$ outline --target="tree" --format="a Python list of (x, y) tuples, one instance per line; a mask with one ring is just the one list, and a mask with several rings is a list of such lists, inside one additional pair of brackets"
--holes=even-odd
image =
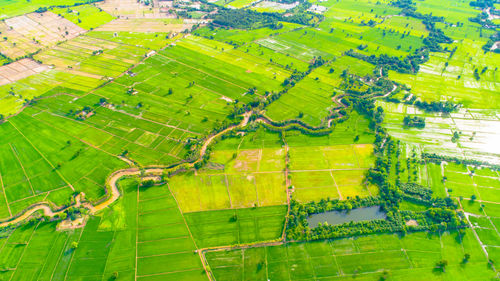
[(464, 264), (468, 262), (470, 258), (470, 254), (466, 253), (464, 255), (463, 261), (462, 259), (462, 263), (464, 263)]
[(443, 272), (445, 272), (446, 268), (447, 264), (448, 266), (448, 261), (446, 260), (441, 260), (436, 263), (436, 269), (441, 270)]
[(71, 243), (71, 249), (73, 250), (77, 249), (79, 245), (78, 242), (74, 241)]
[(67, 213), (63, 212), (58, 215), (61, 220), (65, 220), (67, 217)]
[(230, 222), (235, 222), (239, 219), (238, 218), (237, 214), (235, 214), (230, 218)]
[(155, 180), (149, 179), (141, 182), (141, 187), (146, 188), (153, 186), (155, 182), (153, 181)]
[(118, 279), (119, 273), (118, 275), (118, 271), (117, 273), (116, 271), (112, 273), (111, 280), (115, 280)]
[(470, 200), (472, 204), (477, 198), (475, 194), (473, 194), (474, 195), (471, 195), (470, 199), (472, 200)]

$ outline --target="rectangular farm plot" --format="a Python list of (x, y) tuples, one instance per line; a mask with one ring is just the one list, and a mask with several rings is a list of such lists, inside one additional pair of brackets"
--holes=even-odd
[(257, 204), (257, 191), (256, 187), (255, 178), (252, 174), (244, 175), (226, 175), (228, 187), (230, 195), (230, 201), (232, 208), (236, 208), (251, 207)]
[(335, 89), (330, 85), (314, 79), (306, 77), (292, 88), (279, 99), (271, 104), (267, 109), (267, 113), (270, 118), (274, 120), (282, 120), (293, 119), (298, 117), (305, 122), (315, 126), (320, 125), (321, 122), (329, 113), (330, 108), (332, 105), (331, 95)]
[(224, 175), (210, 176), (196, 176), (193, 174), (186, 174), (182, 175), (176, 175), (170, 179), (169, 185), (183, 212), (188, 212), (212, 209), (222, 209), (231, 207), (228, 190), (226, 183), (226, 179)]
[(191, 212), (195, 211), (262, 206), (276, 205), (285, 203), (286, 199), (286, 193), (284, 181), (284, 175), (281, 171), (277, 173), (246, 173), (203, 175), (185, 174), (172, 177), (169, 184), (183, 212)]
[(338, 198), (342, 199), (351, 198), (357, 196), (361, 197), (378, 194), (376, 188), (364, 186), (363, 182), (367, 169), (373, 165), (373, 146), (369, 144), (358, 144), (356, 145), (344, 145), (313, 147), (294, 147), (290, 148), (291, 167), (291, 180), (294, 187), (293, 197), (302, 202), (316, 201), (325, 198)]
[[(213, 169), (207, 168), (199, 171), (195, 174), (185, 174), (172, 177), (169, 184), (181, 207), (184, 212), (220, 209), (280, 205), (286, 203), (286, 192), (284, 171), (285, 165), (284, 156), (284, 149), (250, 149), (237, 151), (227, 150), (218, 150), (212, 153), (210, 159)], [(186, 192), (187, 188), (192, 192)]]
[(228, 165), (228, 172), (232, 171), (243, 172), (252, 172), (257, 171), (258, 163), (260, 156), (260, 151), (258, 150), (243, 150), (238, 153), (233, 165)]
[(333, 198), (347, 199), (348, 197), (353, 198), (357, 196), (363, 197), (372, 195), (371, 187), (369, 188), (363, 184), (366, 170), (333, 170), (331, 171), (320, 171), (298, 172), (292, 172), (292, 184), (294, 187), (293, 197), (300, 201), (304, 202), (315, 201), (326, 198), (335, 199)]
[(291, 172), (293, 186), (298, 189), (302, 188), (325, 187), (335, 187), (336, 185), (331, 171), (309, 171), (305, 172)]
[(260, 160), (258, 164), (258, 171), (278, 171), (282, 170), (285, 165), (285, 150), (283, 149), (262, 149), (261, 151), (261, 155)]
[(196, 245), (189, 235), (189, 230), (177, 205), (174, 198), (166, 186), (154, 186), (143, 190), (139, 187), (138, 208), (138, 222), (137, 265), (137, 278), (151, 275), (164, 276), (178, 271), (197, 272), (201, 271), (202, 266), (198, 256), (194, 252), (196, 249)]
[(330, 146), (308, 147), (290, 147), (291, 169), (294, 170), (312, 170), (316, 169), (320, 170), (335, 169), (347, 169), (368, 168), (373, 165), (373, 145), (369, 144), (361, 144), (357, 145), (340, 145)]
[(255, 182), (257, 190), (257, 201), (259, 206), (269, 206), (282, 204), (286, 202), (286, 198), (285, 175), (282, 173), (256, 173), (252, 175), (255, 177)]
[[(224, 172), (229, 173), (241, 173), (264, 172), (282, 172), (285, 166), (285, 153), (284, 149), (268, 149), (244, 149), (236, 151), (228, 150), (217, 150), (211, 154), (211, 162), (224, 165)], [(213, 171), (208, 171), (208, 173), (213, 173)]]
[[(390, 270), (392, 276), (398, 276), (397, 280), (408, 278), (408, 272), (421, 274), (416, 280), (432, 280), (436, 276), (432, 269), (440, 259), (447, 259), (452, 264), (457, 264), (447, 268), (446, 273), (454, 276), (466, 274), (462, 280), (472, 280), (480, 270), (482, 276), (491, 276), (496, 273), (484, 267), (485, 259), (481, 254), (479, 245), (472, 234), (472, 239), (466, 235), (461, 243), (457, 243), (454, 239), (455, 235), (447, 233), (432, 238), (426, 237), (427, 233), (415, 233), (400, 239), (396, 234), (376, 235), (354, 238), (347, 238), (329, 241), (315, 241), (303, 243), (288, 243), (284, 245), (224, 251), (207, 252), (205, 256), (217, 280), (257, 280), (256, 275), (267, 273), (269, 280), (342, 280), (353, 279), (372, 280), (379, 280), (382, 270)], [(458, 265), (466, 252), (471, 254), (468, 266), (474, 269), (466, 271)], [(234, 272), (238, 272), (237, 278)]]
[(196, 242), (199, 248), (252, 242), (259, 241), (267, 241), (277, 239), (281, 236), (283, 230), (286, 212), (286, 206), (272, 206), (270, 207), (264, 207), (201, 212), (187, 213), (185, 217)]
[(0, 67), (0, 85), (8, 84), (21, 79), (25, 78), (34, 74), (42, 72), (48, 70), (49, 68), (48, 66), (40, 64), (30, 59), (26, 58)]
[(320, 187), (304, 188), (300, 188), (294, 189), (293, 194), (293, 198), (301, 202), (305, 202), (318, 201), (322, 199), (326, 199), (328, 198), (332, 199), (336, 199), (340, 198), (339, 193), (337, 187), (333, 186), (327, 187)]
[(127, 69), (133, 64), (141, 60), (147, 51), (146, 49), (113, 42), (86, 36), (81, 36), (65, 42), (49, 50), (40, 53), (35, 56), (36, 60), (40, 60), (46, 64), (51, 64), (58, 68), (71, 71), (100, 79), (104, 76), (113, 77), (117, 76)]
[(150, 132), (146, 132), (138, 138), (135, 142), (141, 145), (148, 147), (157, 139), (158, 135)]
[(473, 178), (474, 183), (479, 186), (486, 187), (493, 187), (500, 188), (500, 179), (497, 177), (493, 176), (495, 177), (476, 176), (476, 174)]
[(95, 28), (112, 20), (115, 18), (102, 10), (94, 6), (90, 5), (82, 5), (69, 8), (56, 8), (52, 10), (55, 13), (60, 14), (66, 19), (78, 25), (79, 26), (88, 30), (91, 30)]

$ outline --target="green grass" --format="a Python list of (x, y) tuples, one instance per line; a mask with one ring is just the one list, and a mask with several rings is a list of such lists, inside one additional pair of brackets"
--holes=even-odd
[(94, 31), (87, 33), (88, 36), (101, 39), (108, 40), (115, 42), (133, 45), (148, 49), (158, 50), (164, 47), (169, 43), (173, 41), (173, 39), (168, 39), (168, 33), (164, 32), (160, 33), (150, 32), (146, 33), (136, 32), (129, 32), (119, 31), (115, 32), (107, 31)]
[[(328, 61), (266, 108), (265, 114), (276, 120), (298, 118), (313, 126), (320, 126), (334, 105), (331, 97), (342, 93), (342, 71), (362, 77), (373, 74), (375, 66), (342, 54), (351, 48), (367, 55), (388, 55), (403, 58), (421, 46), (428, 33), (420, 19), (398, 16), (401, 11), (388, 1), (344, 0), (313, 3), (327, 7), (324, 20), (313, 27), (286, 23), (279, 29), (263, 28), (246, 31), (202, 26), (189, 36), (170, 37), (167, 32), (156, 33), (93, 31), (41, 51), (33, 57), (55, 68), (0, 87), (0, 114), (8, 115), (18, 112), (25, 98), (44, 97), (0, 126), (0, 198), (0, 220), (12, 216), (41, 201), (49, 201), (58, 206), (67, 205), (73, 192), (84, 192), (88, 200), (94, 202), (104, 197), (106, 179), (112, 172), (129, 166), (117, 157), (124, 152), (139, 166), (168, 165), (185, 159), (190, 150), (185, 144), (192, 138), (201, 139), (226, 120), (233, 108), (262, 97), (265, 93), (283, 91), (282, 82), (296, 70), (306, 72), (313, 57), (321, 56)], [(166, 185), (140, 188), (135, 177), (119, 181), (122, 198), (96, 216), (91, 216), (83, 229), (56, 232), (56, 223), (38, 223), (0, 232), (0, 280), (108, 280), (117, 271), (120, 280), (208, 280), (196, 249), (277, 240), (282, 236), (287, 207), (285, 167), (289, 164), (292, 198), (307, 202), (328, 197), (342, 199), (358, 196), (377, 196), (378, 187), (363, 184), (366, 171), (374, 164), (373, 147), (374, 135), (366, 118), (353, 111), (345, 122), (336, 124), (331, 135), (316, 137), (290, 130), (281, 134), (270, 132), (259, 126), (218, 141), (212, 148), (208, 166), (195, 172), (190, 171), (172, 176)], [(390, 280), (486, 280), (497, 275), (489, 269), (477, 236), (494, 262), (500, 257), (498, 249), (500, 221), (499, 173), (488, 169), (478, 169), (470, 176), (471, 167), (420, 162), (399, 175), (404, 183), (409, 177), (433, 190), (436, 197), (451, 196), (469, 216), (472, 226), (462, 238), (455, 233), (410, 233), (401, 237), (394, 233), (333, 240), (207, 252), (206, 256), (216, 280), (379, 280), (386, 270)], [(416, 75), (389, 72), (389, 79), (408, 86), (422, 101), (449, 100), (462, 103), (466, 109), (447, 117), (418, 112), (411, 106), (378, 101), (385, 111), (385, 126), (391, 136), (402, 141), (400, 160), (404, 169), (412, 151), (492, 159), (489, 150), (478, 151), (477, 146), (489, 141), (496, 131), (499, 86), (496, 65), (498, 54), (482, 52), (481, 47), (492, 33), (467, 20), (479, 13), (464, 0), (440, 3), (434, 0), (416, 2), (417, 11), (445, 17), (446, 23), (435, 24), (456, 42), (443, 46), (455, 53), (433, 53)], [(92, 4), (52, 10), (85, 29), (92, 30), (114, 19)], [(23, 14), (48, 4), (39, 0), (27, 2), (12, 0), (0, 4), (0, 19)], [(426, 116), (427, 127), (423, 130), (402, 128), (402, 119), (406, 114)], [(95, 108), (95, 115), (78, 122), (71, 113), (85, 106)], [(403, 200), (401, 210), (425, 211), (427, 207)], [(251, 3), (247, 0), (216, 2), (220, 5), (243, 7)], [(443, 259), (450, 262), (445, 273), (434, 270), (436, 262)], [(453, 130), (464, 132), (458, 143), (450, 143)], [(56, 0), (49, 5), (73, 5), (72, 0)], [(472, 256), (467, 264), (461, 264), (465, 252)], [(478, 81), (473, 76), (474, 69), (483, 70)], [(100, 98), (107, 98), (108, 106), (98, 106)], [(286, 148), (290, 155), (289, 163), (284, 162)], [(70, 249), (73, 241), (78, 242), (77, 249)], [(369, 20), (376, 21), (374, 26), (365, 25)], [(164, 22), (180, 23), (181, 18)], [(246, 93), (255, 86), (256, 94)], [(157, 54), (145, 58), (153, 49)], [(468, 138), (477, 131), (475, 139)]]
[(278, 121), (292, 119), (300, 119), (313, 126), (317, 126), (321, 124), (324, 119), (329, 115), (329, 111), (333, 107), (333, 103), (331, 99), (335, 89), (330, 85), (323, 83), (321, 79), (315, 79), (307, 77), (298, 83), (280, 98), (269, 106), (266, 113), (271, 119)]
[(57, 8), (51, 9), (52, 12), (61, 16), (83, 28), (89, 30), (91, 30), (108, 22), (115, 18), (102, 10), (92, 5), (82, 5), (78, 6), (69, 8)]
[(262, 241), (267, 241), (279, 239), (283, 231), (284, 223), (284, 218), (286, 211), (286, 206), (275, 206), (271, 207), (266, 207), (226, 210), (219, 211), (197, 212), (185, 214), (188, 225), (199, 248), (227, 245), (232, 245)]
[(69, 262), (73, 255), (73, 253), (70, 249), (71, 242), (77, 240), (82, 230), (78, 230), (71, 232), (56, 232), (55, 227), (56, 223), (46, 223), (38, 225), (21, 227), (17, 229), (5, 238), (0, 238), (0, 246), (2, 244), (0, 266), (3, 270), (0, 274), (0, 278), (12, 278), (12, 280), (21, 280), (28, 278), (35, 280), (47, 280), (63, 278)]
[(2, 19), (24, 14), (35, 11), (38, 7), (44, 7), (60, 5), (73, 5), (81, 2), (78, 0), (57, 0), (48, 2), (44, 0), (33, 0), (29, 1), (19, 0), (11, 0), (9, 1), (5, 1), (0, 4), (0, 19)]
[[(85, 192), (89, 200), (96, 200), (104, 196), (104, 182), (107, 176), (114, 170), (125, 165), (121, 161), (94, 148), (90, 148), (87, 143), (81, 141), (70, 131), (64, 132), (56, 130), (50, 123), (46, 123), (50, 115), (39, 115), (35, 118), (31, 117), (30, 113), (40, 112), (33, 109), (24, 112), (0, 127), (3, 136), (8, 136), (9, 142), (2, 145), (0, 151), (2, 158), (0, 162), (0, 172), (6, 195), (3, 199), (11, 206), (11, 211), (13, 215), (56, 190), (60, 194), (54, 193), (49, 198), (59, 206), (65, 204), (69, 201), (69, 193), (68, 186), (75, 190)], [(94, 159), (100, 159), (97, 164)], [(22, 199), (32, 197), (27, 201)], [(3, 213), (6, 218), (7, 213)]]
[[(246, 43), (252, 41), (270, 36), (278, 32), (270, 28), (263, 28), (248, 30), (244, 32), (239, 32), (238, 30), (226, 29), (213, 29), (209, 27), (203, 27), (196, 30), (194, 34), (216, 40), (228, 43), (232, 42), (241, 45)], [(294, 29), (303, 27), (301, 25), (290, 23), (283, 22), (283, 27), (279, 32), (287, 32)]]
[[(426, 233), (410, 234), (403, 238), (393, 235), (374, 235), (366, 237), (352, 238), (330, 241), (323, 241), (304, 243), (291, 243), (285, 245), (241, 250), (207, 252), (206, 257), (217, 280), (240, 280), (292, 279), (290, 280), (325, 278), (329, 280), (348, 280), (364, 278), (370, 280), (381, 278), (383, 269), (388, 271), (391, 279), (398, 280), (420, 280), (424, 278), (428, 280), (440, 280), (449, 276), (455, 280), (479, 280), (488, 276), (492, 277), (496, 274), (485, 266), (487, 261), (469, 229), (461, 242), (457, 242), (455, 233), (446, 233), (438, 237), (426, 237)], [(433, 271), (434, 264), (441, 259), (446, 259), (450, 262), (446, 272), (440, 274)], [(465, 252), (471, 255), (470, 261), (464, 266), (460, 264)]]

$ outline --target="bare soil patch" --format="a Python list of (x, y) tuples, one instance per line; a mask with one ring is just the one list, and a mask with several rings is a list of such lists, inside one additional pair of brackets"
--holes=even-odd
[(142, 32), (173, 32), (177, 33), (191, 28), (195, 22), (193, 21), (174, 21), (169, 19), (147, 18), (136, 18), (132, 19), (117, 19), (110, 22), (96, 29), (96, 30), (101, 31), (113, 31), (117, 32), (119, 31)]
[(31, 59), (21, 59), (21, 60), (9, 64), (4, 66), (0, 66), (0, 85), (3, 85), (14, 82), (32, 75), (38, 73), (48, 70), (49, 68), (48, 66), (38, 63)]
[(54, 45), (59, 42), (75, 38), (86, 31), (73, 23), (49, 11), (42, 13), (32, 13), (7, 19), (4, 21), (0, 22), (0, 47), (1, 53), (13, 59), (27, 55), (45, 47), (49, 47)]

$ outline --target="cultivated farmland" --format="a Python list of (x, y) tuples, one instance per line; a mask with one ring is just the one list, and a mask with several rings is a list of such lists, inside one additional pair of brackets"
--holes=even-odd
[(185, 1), (156, 0), (28, 1), (11, 0), (0, 3), (0, 249), (0, 280), (212, 280), (493, 280), (499, 276), (500, 247), (500, 185), (498, 47), (498, 4), (491, 1), (382, 0), (256, 1), (249, 0)]

